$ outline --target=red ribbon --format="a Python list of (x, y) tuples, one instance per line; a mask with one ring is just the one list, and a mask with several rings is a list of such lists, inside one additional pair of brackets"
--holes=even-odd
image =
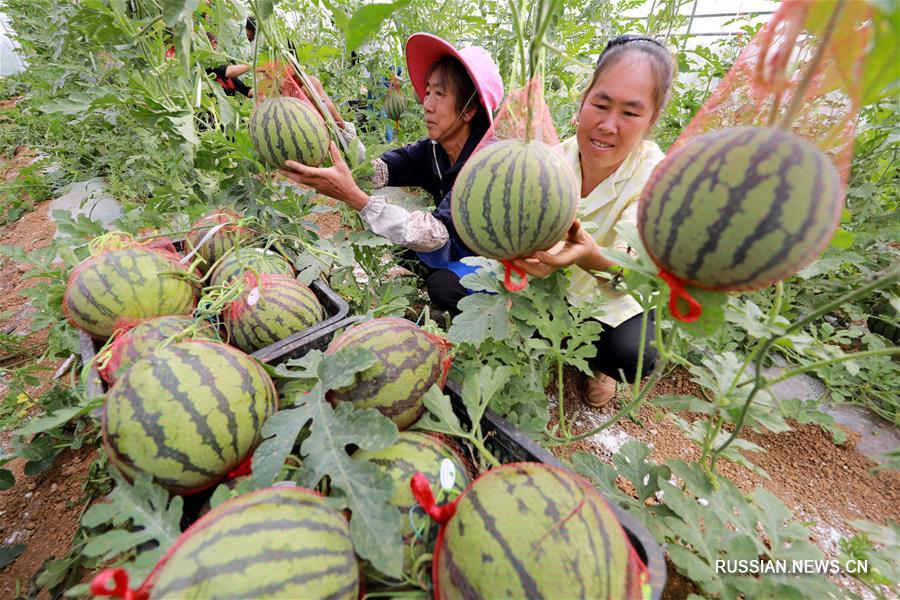
[[(688, 323), (697, 321), (702, 314), (702, 305), (686, 291), (684, 281), (662, 268), (658, 274), (668, 285), (671, 291), (669, 302), (669, 308), (672, 315), (679, 321)], [(688, 304), (689, 308), (688, 313), (682, 313), (678, 305), (679, 298)]]
[(230, 480), (236, 479), (240, 477), (252, 474), (252, 453), (233, 470), (227, 474), (227, 479)]
[(424, 474), (417, 472), (410, 481), (410, 486), (414, 497), (419, 504), (428, 515), (436, 522), (442, 525), (455, 515), (456, 509), (456, 502), (451, 502), (441, 506), (437, 506), (435, 500), (430, 484)]
[[(129, 578), (127, 573), (124, 569), (118, 568), (112, 569), (105, 569), (93, 578), (90, 585), (91, 594), (95, 596), (119, 598), (125, 600), (147, 600), (148, 596), (147, 591), (141, 588), (135, 590), (128, 588)], [(108, 584), (111, 580), (114, 583), (111, 589)]]
[[(527, 274), (522, 268), (516, 265), (510, 260), (504, 260), (499, 261), (505, 266), (504, 281), (504, 287), (510, 292), (518, 292), (528, 286)], [(519, 279), (519, 283), (514, 283), (512, 280), (512, 274), (515, 273)]]

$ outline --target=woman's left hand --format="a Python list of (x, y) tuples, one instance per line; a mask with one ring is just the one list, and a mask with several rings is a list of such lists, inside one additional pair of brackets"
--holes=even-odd
[(584, 261), (598, 252), (600, 248), (593, 239), (581, 225), (579, 220), (575, 219), (569, 229), (565, 241), (546, 251), (539, 251), (532, 257), (514, 260), (513, 264), (519, 267), (527, 273), (538, 278), (544, 278), (558, 270)]
[(311, 187), (320, 193), (345, 202), (352, 207), (359, 210), (367, 204), (369, 198), (357, 185), (350, 170), (333, 141), (329, 144), (329, 151), (334, 165), (326, 168), (318, 167), (310, 167), (294, 161), (286, 161), (286, 169), (279, 169), (278, 172), (295, 182)]

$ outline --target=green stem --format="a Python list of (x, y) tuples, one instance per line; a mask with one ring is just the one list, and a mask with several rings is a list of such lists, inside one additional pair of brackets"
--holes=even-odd
[(775, 296), (768, 316), (767, 325), (772, 327), (780, 313), (783, 300), (783, 296), (784, 286), (783, 281), (778, 281), (775, 286)]
[(475, 447), (478, 451), (480, 456), (490, 462), (493, 467), (499, 467), (502, 465), (485, 446), (482, 441), (475, 436), (471, 435), (466, 437)]
[(584, 62), (570, 56), (563, 50), (543, 40), (542, 46), (563, 60), (572, 64), (585, 68), (591, 68), (592, 64)]
[(517, 39), (517, 43), (519, 51), (521, 64), (521, 84), (524, 85), (527, 80), (526, 70), (527, 68), (527, 61), (525, 49), (524, 34), (521, 21), (520, 12), (520, 8), (513, 0), (509, 0), (513, 23)]
[(779, 339), (803, 328), (825, 314), (838, 307), (865, 296), (874, 291), (892, 284), (900, 275), (900, 261), (892, 265), (869, 283), (838, 298), (824, 305), (789, 327), (783, 333), (773, 335), (766, 341), (758, 354), (753, 388), (747, 398), (742, 408), (740, 415), (730, 436), (719, 448), (713, 451), (711, 468), (714, 472), (717, 459), (739, 435), (743, 428), (749, 408), (758, 392), (765, 387), (762, 378), (763, 360), (768, 351)]
[[(805, 365), (785, 372), (776, 378), (767, 380), (765, 384), (767, 388), (808, 371), (812, 371), (825, 366), (851, 360), (866, 358), (874, 356), (900, 354), (900, 347), (890, 347), (853, 353), (811, 363)], [(748, 381), (740, 385), (747, 385), (752, 382)]]
[(254, 38), (254, 47), (252, 63), (253, 88), (254, 102), (257, 103), (258, 99), (257, 71), (259, 44), (263, 32), (263, 25), (261, 21), (258, 17), (258, 10), (255, 1), (252, 5), (257, 24), (257, 32)]
[(564, 393), (563, 370), (563, 360), (561, 354), (557, 354), (556, 358), (557, 368), (557, 382), (558, 406), (560, 429), (562, 432), (563, 436), (568, 437), (570, 434), (565, 416), (564, 407)]
[(632, 393), (632, 398), (637, 397), (640, 391), (643, 367), (643, 363), (645, 351), (646, 337), (649, 315), (646, 309), (642, 312), (641, 331), (639, 345), (637, 365), (636, 370)]

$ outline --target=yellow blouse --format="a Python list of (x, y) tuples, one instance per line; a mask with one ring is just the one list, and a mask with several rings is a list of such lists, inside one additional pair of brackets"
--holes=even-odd
[[(643, 188), (657, 164), (663, 160), (664, 155), (656, 143), (644, 140), (632, 151), (621, 165), (586, 197), (579, 200), (578, 217), (584, 222), (593, 222), (597, 227), (589, 233), (601, 247), (612, 247), (625, 251), (628, 245), (617, 236), (614, 227), (621, 222), (637, 223), (638, 199)], [(611, 327), (616, 327), (628, 319), (641, 313), (641, 306), (626, 293), (610, 289), (606, 281), (598, 278), (576, 266), (571, 269), (570, 282), (567, 294), (569, 302), (576, 306), (584, 305), (598, 294), (603, 294), (608, 297), (608, 302), (603, 302), (597, 319)], [(560, 148), (568, 159), (576, 174), (577, 180), (581, 182), (581, 172), (577, 139), (573, 136), (560, 144)]]

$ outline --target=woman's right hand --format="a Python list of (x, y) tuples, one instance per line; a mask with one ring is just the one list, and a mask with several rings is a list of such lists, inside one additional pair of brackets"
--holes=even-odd
[(350, 170), (333, 141), (329, 144), (329, 151), (334, 166), (328, 167), (310, 167), (295, 161), (286, 161), (286, 169), (278, 169), (279, 173), (295, 182), (312, 188), (320, 193), (344, 202), (357, 210), (362, 209), (368, 202), (368, 196), (357, 185)]

